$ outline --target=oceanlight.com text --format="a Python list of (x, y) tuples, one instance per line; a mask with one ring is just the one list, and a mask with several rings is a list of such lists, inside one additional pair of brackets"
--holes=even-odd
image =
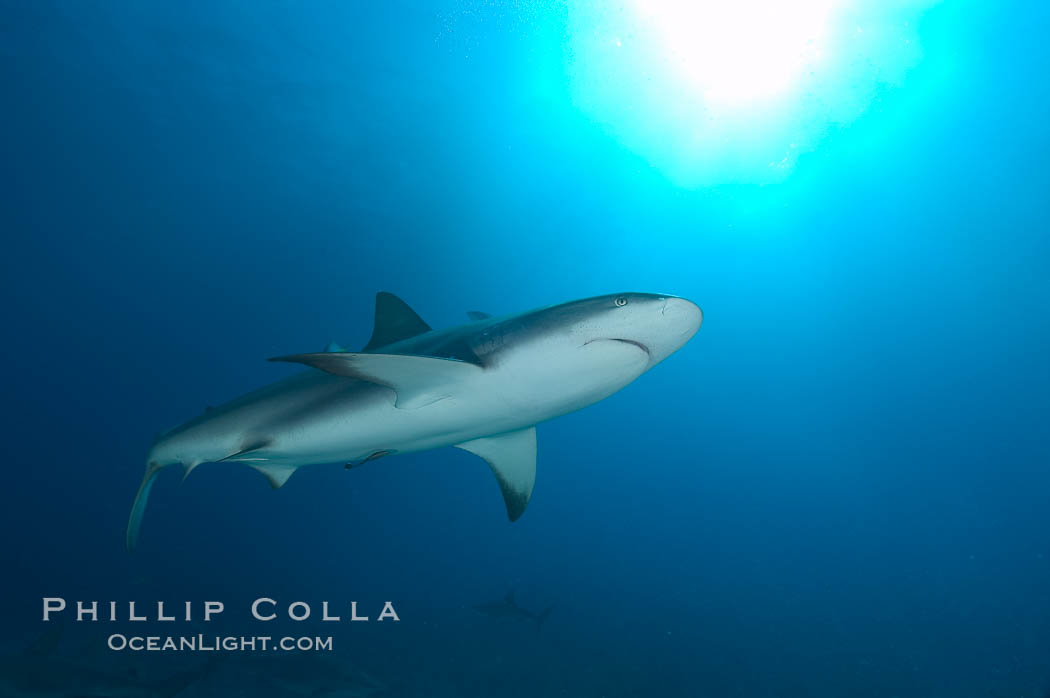
[(333, 638), (329, 636), (274, 637), (270, 636), (206, 636), (202, 634), (182, 636), (127, 636), (119, 633), (110, 635), (107, 641), (107, 647), (113, 651), (130, 651), (135, 652), (148, 651), (203, 652), (223, 651), (228, 652), (282, 651), (289, 652), (333, 651)]

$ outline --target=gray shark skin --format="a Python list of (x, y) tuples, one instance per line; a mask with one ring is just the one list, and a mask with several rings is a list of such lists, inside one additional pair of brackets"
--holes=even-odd
[(488, 463), (501, 489), (510, 521), (520, 518), (529, 502), (535, 481), (537, 424), (596, 403), (621, 389), (683, 346), (698, 330), (704, 317), (698, 305), (682, 298), (656, 294), (626, 293), (595, 297), (495, 318), (473, 310), (468, 324), (434, 331), (396, 295), (377, 293), (375, 325), (371, 339), (361, 352), (347, 352), (333, 342), (326, 351), (285, 356), (270, 360), (304, 364), (311, 369), (272, 384), (217, 407), (161, 435), (150, 450), (145, 473), (132, 509), (126, 536), (129, 550), (134, 548), (150, 488), (157, 473), (164, 467), (181, 464), (188, 473), (203, 462), (240, 462), (261, 471), (277, 489), (301, 466), (337, 462), (358, 464), (388, 455), (455, 446), (478, 455)]
[(536, 613), (531, 612), (515, 603), (513, 591), (510, 591), (502, 601), (474, 605), (473, 609), (481, 614), (491, 618), (516, 621), (531, 620), (535, 622), (538, 629), (542, 627), (543, 622), (548, 618), (553, 610), (553, 606)]

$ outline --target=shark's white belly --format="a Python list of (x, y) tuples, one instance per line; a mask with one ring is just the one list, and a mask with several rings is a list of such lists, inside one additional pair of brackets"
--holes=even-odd
[(563, 355), (557, 363), (546, 360), (543, 351), (520, 352), (462, 382), (448, 396), (421, 407), (408, 409), (395, 405), (397, 395), (393, 389), (370, 385), (358, 385), (353, 388), (359, 394), (341, 410), (337, 405), (328, 406), (323, 413), (318, 410), (273, 437), (273, 444), (254, 457), (296, 466), (330, 462), (362, 460), (380, 452), (405, 453), (450, 446), (486, 436), (519, 430), (593, 404), (624, 387), (645, 370), (649, 357), (638, 346), (617, 342), (605, 342), (583, 348), (568, 362)]

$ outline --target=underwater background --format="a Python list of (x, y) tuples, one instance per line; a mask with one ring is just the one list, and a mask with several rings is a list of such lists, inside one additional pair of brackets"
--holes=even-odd
[[(602, 27), (630, 25), (628, 5), (587, 3), (65, 2), (3, 2), (0, 29), (4, 336), (3, 638), (10, 658), (42, 631), (40, 599), (226, 601), (226, 632), (277, 632), (244, 620), (250, 599), (357, 601), (371, 611), (393, 599), (400, 623), (293, 624), (292, 633), (335, 635), (336, 650), (302, 680), (269, 680), (265, 658), (234, 657), (179, 695), (599, 696), (1039, 697), (1050, 694), (1050, 271), (1047, 6), (1033, 2), (868, 3), (866, 13), (883, 19), (883, 44), (856, 48), (832, 98), (813, 85), (782, 122), (762, 106), (714, 113), (632, 62), (600, 62)], [(376, 290), (394, 291), (435, 328), (463, 323), (467, 309), (502, 314), (592, 295), (631, 291), (681, 294), (704, 307), (705, 325), (687, 346), (639, 381), (599, 404), (539, 426), (538, 482), (526, 516), (512, 525), (486, 463), (458, 448), (399, 456), (346, 472), (339, 464), (303, 469), (278, 492), (245, 466), (206, 464), (183, 482), (172, 468), (155, 485), (136, 553), (124, 551), (124, 527), (154, 434), (296, 369), (265, 358), (368, 341)], [(107, 652), (104, 638), (121, 624), (72, 626), (60, 651), (111, 674), (163, 677), (202, 658)], [(522, 609), (555, 608), (544, 624), (499, 621), (473, 609), (513, 592)], [(100, 695), (75, 685), (67, 695)]]

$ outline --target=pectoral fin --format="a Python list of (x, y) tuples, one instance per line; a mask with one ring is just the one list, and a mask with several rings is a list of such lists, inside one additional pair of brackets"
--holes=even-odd
[(453, 395), (458, 385), (477, 376), (484, 369), (474, 364), (456, 360), (410, 355), (372, 354), (345, 352), (341, 353), (312, 353), (277, 357), (269, 360), (301, 363), (333, 374), (370, 382), (390, 388), (397, 393), (396, 406), (405, 409), (413, 409), (425, 406)]
[(529, 502), (535, 481), (537, 444), (535, 426), (525, 429), (490, 437), (481, 438), (459, 444), (455, 446), (480, 456), (487, 462), (497, 479), (504, 497), (509, 520), (514, 521), (521, 517)]

